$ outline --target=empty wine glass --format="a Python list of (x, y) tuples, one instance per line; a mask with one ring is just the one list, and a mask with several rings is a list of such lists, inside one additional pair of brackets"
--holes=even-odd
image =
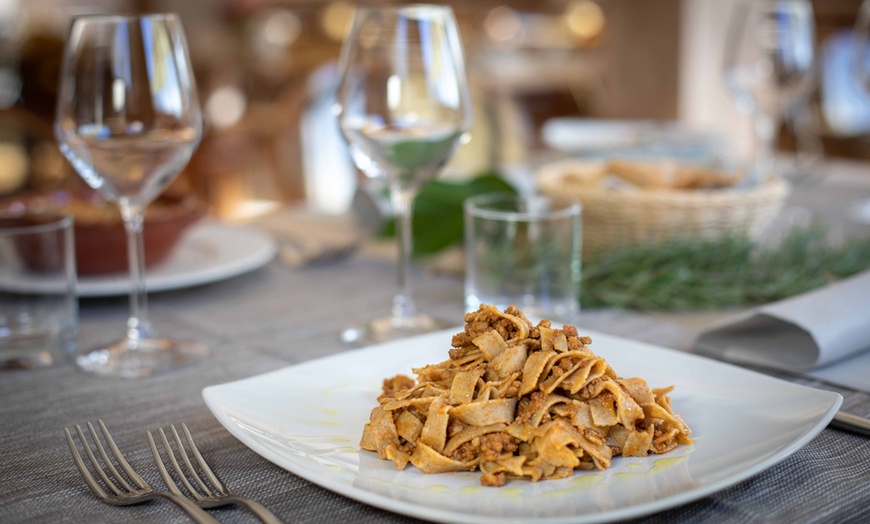
[(391, 315), (363, 325), (350, 326), (342, 332), (342, 340), (349, 344), (358, 345), (389, 340), (443, 327), (429, 316), (419, 313), (413, 300), (410, 272), (412, 249), (411, 217), (414, 198), (423, 184), (435, 177), (467, 135), (473, 122), (461, 44), (452, 10), (446, 6), (412, 5), (402, 7), (360, 8), (356, 11), (350, 33), (343, 46), (341, 62), (341, 80), (338, 93), (339, 124), (357, 166), (367, 175), (385, 179), (396, 216), (399, 250), (398, 291), (393, 300)]
[[(853, 29), (852, 56), (852, 72), (858, 86), (866, 92), (870, 94), (870, 0), (863, 0)], [(849, 213), (852, 218), (861, 223), (870, 223), (870, 199), (862, 199), (852, 203)]]
[(864, 0), (860, 7), (853, 30), (852, 53), (852, 57), (851, 64), (854, 77), (863, 89), (870, 91), (870, 0)]
[(55, 133), (62, 151), (85, 181), (106, 199), (118, 205), (127, 234), (131, 286), (130, 313), (124, 336), (106, 345), (81, 351), (75, 361), (84, 369), (94, 373), (124, 376), (147, 376), (201, 359), (208, 352), (201, 343), (171, 340), (158, 336), (149, 320), (145, 276), (142, 229), (146, 206), (167, 187), (189, 160), (201, 138), (202, 120), (188, 50), (180, 20), (172, 13), (142, 16), (84, 16), (73, 19), (65, 49), (57, 107)]
[(784, 117), (795, 109), (814, 87), (815, 77), (814, 41), (815, 30), (812, 5), (809, 0), (748, 0), (738, 5), (729, 28), (723, 67), (725, 83), (739, 110), (749, 115), (752, 120), (755, 139), (754, 159), (750, 177), (755, 183), (771, 176), (779, 176), (775, 162), (775, 140), (779, 125)]

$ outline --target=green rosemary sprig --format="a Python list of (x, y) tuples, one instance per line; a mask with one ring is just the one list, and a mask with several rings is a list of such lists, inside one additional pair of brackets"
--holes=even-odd
[(792, 231), (776, 248), (757, 249), (749, 238), (731, 237), (719, 240), (682, 241), (656, 246), (637, 246), (594, 257), (584, 264), (581, 303), (588, 308), (612, 307), (642, 310), (710, 310), (757, 305), (771, 302), (802, 293), (870, 268), (870, 238), (851, 239), (840, 246), (832, 247), (825, 240), (825, 231), (818, 226)]

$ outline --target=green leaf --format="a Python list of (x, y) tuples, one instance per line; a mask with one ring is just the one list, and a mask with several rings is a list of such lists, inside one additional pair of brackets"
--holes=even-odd
[[(494, 192), (506, 192), (515, 193), (515, 189), (494, 172), (487, 172), (479, 175), (465, 182), (450, 182), (434, 180), (424, 185), (415, 199), (412, 224), (414, 248), (414, 256), (428, 255), (436, 253), (448, 247), (462, 242), (464, 233), (463, 220), (463, 202), (468, 198), (476, 195)], [(395, 221), (391, 219), (380, 233), (384, 236), (395, 236)]]

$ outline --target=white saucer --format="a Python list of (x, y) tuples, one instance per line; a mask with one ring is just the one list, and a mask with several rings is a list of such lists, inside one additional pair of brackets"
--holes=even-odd
[[(200, 285), (234, 277), (261, 267), (271, 261), (277, 251), (277, 244), (270, 234), (256, 227), (228, 225), (214, 221), (203, 221), (191, 227), (167, 260), (146, 270), (146, 283), (148, 292), (157, 292)], [(78, 296), (85, 297), (125, 295), (129, 293), (129, 277), (125, 272), (103, 275), (79, 277), (77, 284)], [(13, 292), (45, 294), (59, 292), (55, 282), (41, 281), (37, 278), (10, 280), (0, 276), (0, 289)]]

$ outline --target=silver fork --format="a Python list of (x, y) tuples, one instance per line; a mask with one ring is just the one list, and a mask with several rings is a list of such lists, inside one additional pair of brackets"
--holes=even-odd
[[(151, 432), (147, 433), (153, 457), (163, 480), (172, 493), (183, 496), (179, 486), (183, 486), (197, 505), (203, 508), (212, 508), (232, 504), (238, 504), (247, 508), (262, 522), (269, 524), (281, 524), (280, 520), (266, 508), (255, 501), (234, 495), (220, 480), (203, 458), (186, 424), (182, 424), (186, 445), (182, 441), (180, 436), (174, 425), (170, 426), (175, 444), (175, 452), (162, 428), (159, 428), (160, 437), (166, 454), (177, 476), (177, 480), (173, 479), (167, 469), (165, 461), (158, 450)], [(192, 453), (195, 460), (208, 482), (204, 481), (191, 461), (188, 450)], [(184, 467), (178, 462), (176, 455), (180, 457)], [(193, 479), (195, 486), (188, 480)]]
[(88, 430), (102, 460), (100, 463), (91, 448), (80, 426), (75, 424), (75, 430), (83, 448), (92, 466), (109, 492), (101, 486), (90, 472), (77, 448), (69, 429), (64, 427), (66, 438), (76, 465), (86, 483), (99, 499), (110, 504), (123, 506), (136, 504), (157, 498), (165, 498), (176, 504), (198, 523), (205, 524), (218, 524), (218, 522), (186, 498), (171, 493), (155, 491), (129, 464), (114, 442), (104, 423), (100, 419), (98, 423), (104, 438), (115, 460), (135, 486), (131, 485), (119, 472), (103, 446), (92, 424), (87, 422)]

